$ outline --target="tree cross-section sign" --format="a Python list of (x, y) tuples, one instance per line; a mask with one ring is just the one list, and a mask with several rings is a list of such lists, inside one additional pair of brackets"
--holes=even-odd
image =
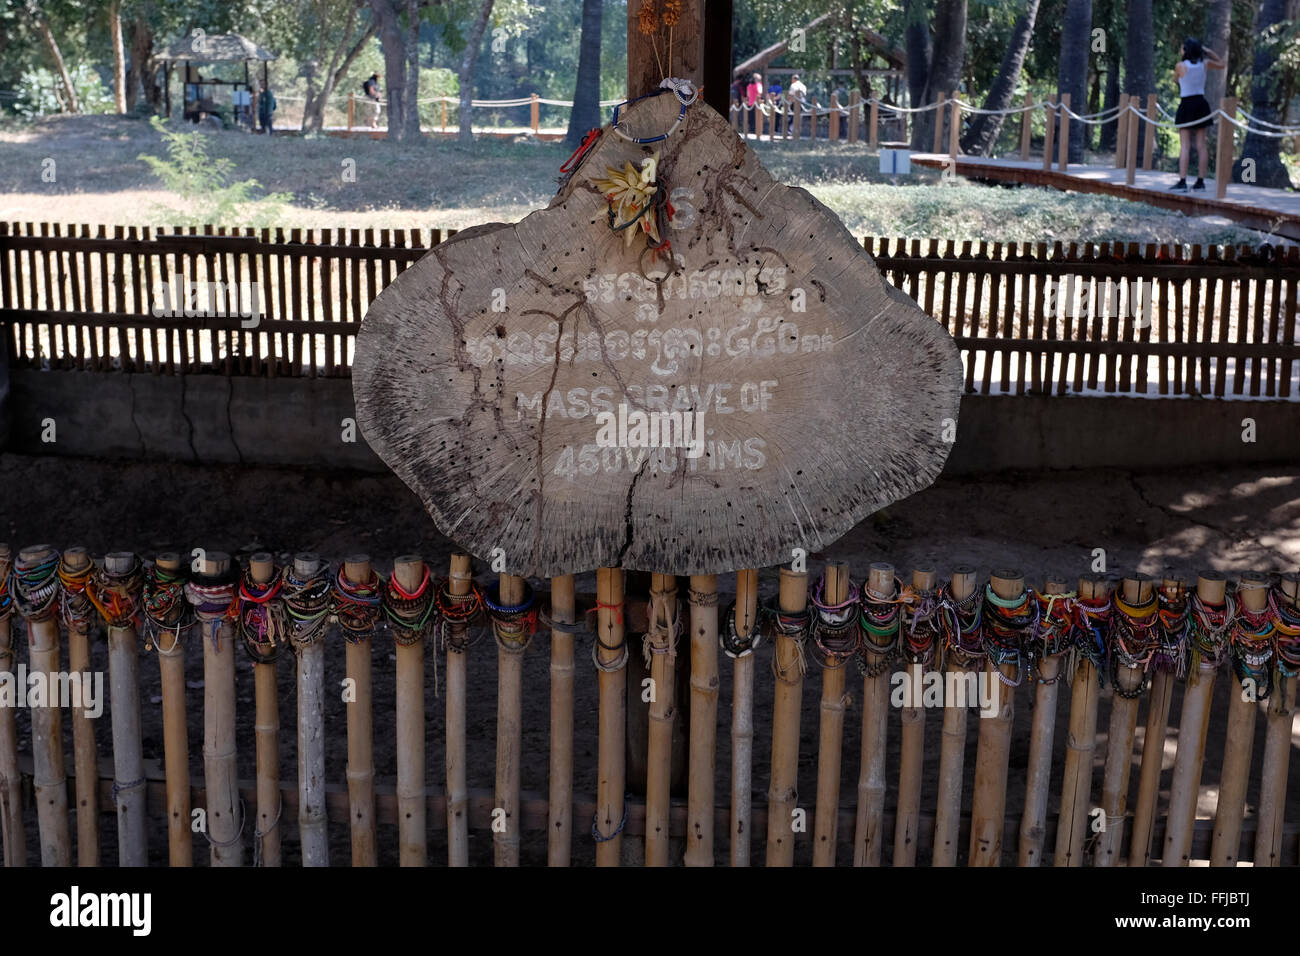
[(723, 118), (678, 89), (634, 101), (578, 159), (553, 202), (514, 225), (491, 224), (459, 232), (400, 275), (371, 306), (358, 335), (353, 376), (359, 423), (369, 444), (423, 501), (442, 533), (482, 559), (502, 549), (508, 573), (549, 577), (608, 565), (677, 574), (708, 574), (789, 562), (794, 549), (821, 550), (867, 515), (930, 484), (941, 470), (955, 433), (962, 379), (959, 351), (943, 327), (883, 279), (870, 257), (830, 211), (803, 189), (777, 184)]

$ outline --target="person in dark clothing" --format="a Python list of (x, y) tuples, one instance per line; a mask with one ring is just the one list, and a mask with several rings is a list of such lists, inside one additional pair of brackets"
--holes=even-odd
[[(1207, 170), (1206, 130), (1212, 122), (1213, 112), (1205, 96), (1206, 77), (1207, 69), (1224, 69), (1227, 64), (1213, 51), (1203, 48), (1196, 38), (1186, 38), (1183, 47), (1183, 58), (1175, 67), (1174, 72), (1179, 84), (1181, 97), (1174, 121), (1180, 128), (1179, 180), (1172, 186), (1172, 190), (1184, 191), (1188, 189), (1186, 181), (1192, 143), (1194, 139), (1198, 157), (1198, 178), (1191, 189), (1205, 190), (1204, 176)], [(1229, 170), (1219, 170), (1218, 175), (1229, 175)]]
[(258, 104), (259, 127), (268, 135), (272, 134), (273, 124), (273, 115), (279, 105), (273, 93), (268, 89), (263, 89), (259, 95)]
[(379, 74), (375, 73), (363, 83), (363, 93), (365, 97), (373, 102), (373, 113), (371, 123), (371, 128), (377, 128), (381, 110), (381, 102), (379, 84)]

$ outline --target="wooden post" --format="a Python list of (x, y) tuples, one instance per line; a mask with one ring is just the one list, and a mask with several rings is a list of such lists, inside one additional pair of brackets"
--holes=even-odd
[[(521, 618), (516, 621), (493, 623), (498, 649), (498, 689), (496, 770), (494, 816), (497, 809), (503, 811), (504, 829), (493, 825), (494, 864), (499, 867), (517, 867), (519, 863), (520, 829), (523, 822), (520, 807), (520, 792), (522, 745), (522, 679), (524, 651), (531, 636), (527, 630), (527, 622)], [(526, 583), (523, 577), (502, 573), (499, 579), (498, 594), (502, 607), (521, 607), (525, 601)]]
[[(1170, 791), (1162, 865), (1168, 867), (1187, 865), (1190, 857), (1191, 833), (1194, 825), (1210, 710), (1217, 666), (1205, 666), (1194, 654), (1184, 693), (1177, 749)], [(1198, 577), (1196, 597), (1202, 605), (1216, 607), (1226, 602), (1226, 582), (1223, 575), (1216, 571), (1202, 571)]]
[[(1001, 861), (1011, 729), (1014, 712), (1014, 686), (999, 679), (999, 672), (1009, 681), (1014, 674), (1018, 681), (1022, 671), (1023, 652), (1020, 659), (997, 666), (990, 659), (985, 669), (989, 690), (996, 693), (997, 716), (981, 715), (974, 781), (969, 866), (999, 866)], [(1006, 600), (1013, 600), (1025, 595), (1024, 578), (1020, 571), (1002, 570), (990, 574), (990, 586), (995, 595)]]
[(1154, 151), (1157, 114), (1157, 97), (1155, 93), (1147, 93), (1146, 120), (1144, 132), (1143, 169), (1148, 170), (1153, 169), (1153, 157)]
[(779, 574), (778, 602), (781, 614), (789, 620), (788, 627), (777, 627), (773, 665), (775, 681), (772, 734), (772, 757), (768, 805), (767, 866), (793, 866), (794, 842), (792, 826), (796, 804), (803, 680), (806, 669), (804, 642), (807, 629), (797, 630), (800, 620), (806, 621), (807, 605), (807, 573), (782, 565)]
[(673, 575), (652, 574), (646, 646), (650, 656), (650, 696), (648, 722), (645, 857), (645, 866), (660, 867), (669, 865), (670, 796), (675, 689), (674, 685), (677, 630), (677, 598), (676, 579)]
[[(348, 96), (347, 109), (347, 138), (351, 138), (354, 122), (355, 100), (355, 94), (351, 91)], [(445, 126), (445, 115), (444, 117), (444, 128)]]
[(859, 140), (859, 128), (861, 117), (861, 95), (858, 89), (850, 91), (849, 115), (848, 122), (848, 141), (852, 144), (856, 144)]
[[(864, 637), (863, 651), (868, 673), (863, 678), (863, 700), (860, 768), (855, 836), (854, 866), (879, 866), (884, 838), (883, 821), (886, 774), (885, 763), (890, 690), (888, 660), (885, 655), (891, 646), (897, 648), (901, 623), (897, 615), (901, 605), (894, 604), (894, 632), (891, 642), (882, 646)], [(878, 562), (871, 564), (863, 596), (864, 603), (869, 600), (884, 601), (897, 598), (894, 566)]]
[[(0, 835), (3, 839), (5, 867), (25, 867), (27, 855), (22, 813), (22, 796), (21, 777), (18, 766), (17, 732), (14, 708), (4, 707), (0, 709)], [(0, 617), (0, 671), (15, 672), (16, 660), (11, 625), (12, 605)], [(9, 584), (13, 553), (7, 544), (0, 543), (0, 593), (6, 593)]]
[[(846, 685), (847, 658), (823, 667), (822, 696), (820, 706), (820, 725), (813, 858), (814, 867), (834, 866), (836, 860), (838, 817), (838, 804), (840, 787), (844, 714), (847, 700)], [(827, 563), (824, 573), (823, 601), (832, 606), (846, 602), (850, 595), (849, 565), (845, 562), (833, 561)]]
[[(372, 621), (370, 630), (353, 634), (344, 629), (346, 677), (351, 681), (351, 699), (346, 698), (347, 750), (347, 779), (353, 867), (372, 867), (377, 865), (373, 743), (373, 699), (371, 653)], [(374, 594), (379, 594), (368, 555), (358, 554), (346, 556), (342, 574), (348, 585), (359, 588), (367, 588)]]
[(139, 603), (140, 592), (139, 561), (132, 552), (117, 552), (106, 555), (102, 585), (119, 592), (120, 603), (106, 606), (115, 612), (112, 618), (106, 618), (112, 709), (112, 732), (119, 866), (139, 867), (148, 865), (145, 807), (145, 779), (139, 694), (138, 638), (132, 620)]
[(879, 104), (878, 97), (873, 95), (869, 107), (869, 119), (868, 124), (869, 146), (870, 150), (875, 151), (878, 149), (879, 137)]
[(959, 91), (953, 91), (951, 103), (951, 111), (949, 127), (949, 139), (948, 156), (955, 161), (961, 154), (960, 142), (961, 120), (961, 108), (959, 100)]
[[(1029, 756), (1026, 772), (1026, 794), (1019, 835), (1018, 866), (1038, 866), (1042, 863), (1046, 820), (1051, 778), (1051, 768), (1058, 695), (1063, 666), (1063, 654), (1043, 655), (1038, 658), (1038, 676), (1033, 685), (1035, 694)], [(1072, 606), (1063, 581), (1047, 580), (1042, 597), (1047, 603), (1040, 602), (1040, 612), (1044, 617), (1044, 625), (1049, 612), (1055, 620), (1072, 617)]]
[[(303, 866), (328, 866), (328, 839), (326, 809), (324, 706), (324, 643), (320, 628), (316, 628), (295, 644), (298, 661), (297, 683), (299, 824)], [(293, 573), (298, 582), (310, 582), (321, 574), (323, 569), (320, 557), (314, 553), (302, 552), (293, 557)]]
[[(1138, 793), (1134, 806), (1132, 830), (1128, 862), (1129, 867), (1144, 867), (1149, 863), (1154, 820), (1164, 756), (1168, 719), (1171, 706), (1175, 676), (1172, 662), (1166, 662), (1157, 668), (1151, 684), (1141, 760)], [(1185, 613), (1187, 597), (1185, 582), (1167, 577), (1162, 581), (1160, 598), (1164, 609), (1176, 614), (1180, 609)], [(1167, 638), (1162, 621), (1162, 640)]]
[[(1230, 663), (1231, 676), (1226, 733), (1211, 851), (1211, 866), (1236, 867), (1239, 858), (1242, 827), (1252, 760), (1258, 698), (1265, 688), (1247, 686)], [(1242, 575), (1236, 594), (1239, 612), (1257, 615), (1268, 611), (1269, 585), (1265, 575), (1256, 573)]]
[(1225, 199), (1228, 185), (1231, 179), (1235, 152), (1234, 134), (1236, 127), (1225, 117), (1235, 116), (1238, 106), (1238, 99), (1234, 97), (1224, 97), (1221, 101), (1220, 110), (1227, 115), (1218, 117), (1218, 126), (1216, 147), (1215, 194), (1217, 199)]
[(791, 103), (794, 134), (793, 138), (796, 142), (802, 138), (802, 104), (796, 100), (792, 100)]
[[(961, 819), (961, 800), (967, 732), (967, 708), (954, 706), (952, 701), (945, 701), (942, 734), (933, 856), (933, 866), (955, 866), (957, 861), (959, 831)], [(967, 565), (954, 568), (949, 587), (949, 597), (954, 601), (964, 601), (975, 592), (977, 584), (976, 572)], [(948, 666), (960, 679), (968, 673), (968, 668), (950, 661)]]
[[(448, 625), (444, 623), (448, 630), (444, 639), (446, 647), (446, 742), (445, 753), (449, 867), (468, 867), (468, 810), (466, 728), (467, 668), (467, 643), (466, 628), (463, 623)], [(449, 599), (455, 601), (473, 593), (470, 557), (462, 552), (451, 555), (447, 590)]]
[[(98, 867), (100, 859), (98, 816), (98, 760), (94, 728), (95, 719), (87, 715), (85, 708), (73, 708), (71, 713), (74, 747), (74, 776), (76, 808), (78, 866)], [(83, 688), (91, 679), (89, 632), (94, 609), (84, 591), (94, 568), (85, 548), (75, 547), (65, 550), (59, 572), (62, 585), (61, 616), (69, 637), (69, 671), (81, 675)], [(13, 708), (0, 708), (0, 721), (4, 714), (13, 715)], [(7, 560), (0, 560), (0, 573), (7, 574)], [(6, 643), (0, 634), (0, 656)], [(13, 668), (0, 666), (5, 671)]]
[[(422, 867), (427, 865), (427, 815), (425, 721), (425, 636), (423, 623), (406, 632), (401, 632), (396, 636), (395, 715), (397, 780), (396, 784), (399, 836), (399, 865), (405, 867)], [(408, 595), (419, 595), (421, 600), (432, 601), (431, 588), (425, 563), (419, 555), (403, 555), (395, 559), (392, 581)]]
[[(254, 648), (252, 640), (246, 640), (245, 645), (252, 657), (255, 691), (255, 732), (257, 787), (257, 826), (253, 836), (256, 865), (275, 867), (281, 866), (281, 838), (279, 826), (282, 810), (280, 785), (278, 736), (280, 731), (279, 700), (276, 676), (276, 660), (280, 641), (287, 639), (284, 634), (268, 633)], [(251, 593), (256, 589), (259, 597), (266, 586), (274, 588), (266, 602), (278, 601), (278, 585), (273, 557), (269, 552), (259, 552), (250, 556), (248, 574), (253, 588), (246, 589)], [(279, 608), (273, 610), (263, 605), (263, 627), (278, 615)]]
[(1042, 168), (1046, 171), (1051, 169), (1053, 157), (1053, 149), (1055, 141), (1057, 116), (1058, 115), (1056, 94), (1050, 94), (1045, 105), (1046, 126), (1043, 151)]
[(1130, 98), (1127, 115), (1126, 156), (1125, 164), (1126, 174), (1126, 184), (1131, 186), (1135, 184), (1136, 167), (1138, 148), (1138, 138), (1141, 134), (1140, 126), (1141, 120), (1138, 112), (1139, 98), (1135, 95)]
[(934, 130), (932, 148), (932, 153), (936, 154), (940, 154), (943, 135), (944, 119), (946, 100), (942, 93), (936, 100), (934, 111)]
[[(186, 612), (186, 600), (179, 594), (165, 623), (174, 629), (155, 633), (154, 640), (160, 669), (164, 749), (164, 761), (167, 798), (169, 865), (173, 867), (190, 867), (193, 860), (193, 844), (187, 720), (186, 713), (185, 651), (180, 628)], [(175, 552), (164, 552), (156, 557), (151, 587), (183, 588), (180, 557)]]
[[(1296, 677), (1279, 676), (1283, 686), (1274, 688), (1268, 710), (1261, 778), (1254, 861), (1255, 866), (1279, 866), (1281, 860), (1287, 779), (1292, 741), (1300, 730), (1300, 721), (1296, 721)], [(1293, 610), (1300, 604), (1300, 573), (1291, 572), (1282, 576), (1277, 599)], [(1284, 637), (1293, 645), (1297, 639), (1294, 635)], [(1279, 644), (1284, 636), (1279, 630)]]
[(1126, 163), (1129, 126), (1129, 113), (1130, 95), (1121, 93), (1118, 100), (1119, 111), (1116, 117), (1116, 146), (1114, 164), (1114, 168), (1118, 169), (1125, 168)]
[(598, 741), (597, 806), (593, 832), (596, 842), (596, 866), (619, 866), (621, 861), (622, 830), (626, 822), (625, 787), (626, 774), (625, 753), (626, 727), (626, 668), (628, 649), (624, 641), (624, 582), (622, 569), (605, 567), (597, 570), (598, 622), (594, 658), (598, 671), (599, 706)]
[[(1055, 866), (1082, 866), (1085, 840), (1089, 822), (1093, 759), (1096, 746), (1096, 731), (1100, 676), (1092, 661), (1080, 653), (1073, 681), (1069, 725), (1055, 852)], [(1102, 578), (1080, 578), (1078, 585), (1078, 599), (1086, 608), (1091, 606), (1099, 620), (1108, 622), (1110, 610), (1108, 586)], [(1079, 640), (1086, 642), (1094, 641), (1093, 634), (1087, 634)]]
[(532, 132), (535, 137), (538, 134), (540, 126), (540, 107), (538, 94), (534, 92), (530, 96), (530, 124)]
[(838, 95), (832, 91), (830, 103), (830, 112), (828, 115), (828, 139), (833, 144), (837, 143), (839, 138), (840, 120)]
[(1025, 109), (1022, 114), (1021, 127), (1020, 158), (1022, 162), (1029, 161), (1031, 141), (1033, 106), (1034, 100), (1032, 92), (1027, 92), (1025, 98)]
[[(32, 740), (34, 794), (37, 807), (42, 867), (71, 866), (72, 862), (68, 817), (66, 775), (63, 750), (62, 712), (56, 695), (51, 695), (44, 706), (32, 707), (30, 716)], [(58, 593), (57, 569), (59, 554), (49, 545), (39, 545), (20, 551), (14, 570), (15, 580), (26, 574), (26, 580), (17, 581), (15, 599), (35, 606), (34, 613), (26, 614), (30, 673), (46, 675), (47, 685), (59, 672), (59, 631), (55, 615)], [(24, 595), (39, 594), (45, 587), (50, 589), (48, 599), (33, 599)]]
[[(909, 867), (915, 865), (918, 840), (924, 752), (925, 708), (923, 698), (917, 694), (922, 687), (925, 665), (921, 663), (909, 663), (906, 672), (912, 700), (911, 706), (901, 707), (901, 735), (898, 799), (892, 865)], [(936, 588), (937, 573), (928, 569), (917, 569), (913, 571), (912, 586), (921, 595)], [(900, 641), (905, 639), (900, 633)]]
[(204, 661), (204, 743), (203, 748), (206, 802), (206, 820), (211, 866), (242, 866), (241, 834), (243, 821), (238, 786), (235, 727), (236, 702), (233, 627), (227, 612), (235, 594), (230, 574), (230, 556), (224, 552), (210, 551), (198, 557), (198, 570), (186, 592), (199, 622)]
[(687, 836), (684, 863), (693, 867), (714, 865), (714, 810), (717, 714), (719, 693), (717, 575), (697, 575), (690, 578), (690, 709)]
[(756, 569), (745, 569), (737, 573), (737, 596), (732, 620), (727, 623), (728, 628), (734, 627), (738, 645), (745, 647), (734, 658), (733, 712), (732, 719), (732, 790), (730, 832), (730, 859), (732, 867), (744, 867), (750, 865), (752, 828), (751, 821), (754, 662), (753, 647), (756, 643), (758, 582)]
[(1060, 99), (1058, 142), (1058, 158), (1057, 162), (1058, 170), (1063, 173), (1068, 172), (1071, 117), (1067, 111), (1071, 105), (1071, 93), (1061, 93)]
[(813, 97), (812, 106), (810, 110), (810, 142), (815, 142), (817, 139), (819, 121), (820, 105), (819, 98)]
[[(1111, 670), (1114, 681), (1107, 741), (1108, 745), (1103, 777), (1101, 806), (1105, 816), (1105, 828), (1098, 836), (1094, 863), (1098, 866), (1118, 865), (1123, 846), (1124, 822), (1131, 772), (1134, 740), (1140, 693), (1145, 677), (1142, 668), (1124, 666), (1120, 663)], [(1148, 605), (1152, 606), (1151, 614), (1156, 615), (1155, 605), (1157, 600), (1152, 581), (1144, 576), (1129, 576), (1122, 581), (1120, 595), (1124, 605), (1144, 609)], [(1158, 626), (1158, 621), (1152, 620), (1152, 628)], [(1154, 639), (1159, 633), (1153, 630), (1151, 635)], [(1119, 615), (1122, 611), (1118, 608), (1112, 613)]]
[(551, 631), (551, 651), (550, 670), (551, 688), (548, 823), (548, 866), (567, 867), (570, 862), (573, 831), (574, 633), (570, 626), (576, 622), (574, 575), (561, 575), (551, 579), (551, 618), (554, 625)]
[(443, 98), (441, 104), (441, 131), (445, 134), (447, 130), (447, 114), (448, 116), (447, 102), (446, 98)]

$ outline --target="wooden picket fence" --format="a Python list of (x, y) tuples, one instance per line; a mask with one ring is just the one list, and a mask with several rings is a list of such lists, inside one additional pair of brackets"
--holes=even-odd
[[(1081, 394), (1300, 397), (1300, 344), (1296, 341), (1300, 249), (1114, 244), (1015, 243), (869, 238), (863, 242), (889, 280), (949, 329), (963, 351), (968, 394)], [(349, 376), (354, 334), (371, 302), (397, 275), (453, 231), (422, 229), (267, 229), (104, 227), (0, 223), (0, 314), (11, 365), (17, 367), (268, 376)], [(158, 285), (178, 279), (186, 283), (257, 284), (260, 315), (254, 328), (237, 315), (154, 316)]]

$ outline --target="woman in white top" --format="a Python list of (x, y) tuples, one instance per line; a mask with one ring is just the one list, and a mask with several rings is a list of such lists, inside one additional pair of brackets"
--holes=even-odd
[[(1205, 190), (1204, 177), (1207, 170), (1206, 129), (1211, 125), (1212, 110), (1204, 95), (1207, 69), (1225, 69), (1225, 63), (1216, 53), (1203, 47), (1196, 38), (1186, 38), (1183, 47), (1183, 60), (1176, 64), (1174, 72), (1179, 84), (1181, 98), (1174, 121), (1180, 126), (1179, 180), (1170, 189), (1184, 191), (1188, 189), (1186, 181), (1190, 155), (1190, 147), (1194, 138), (1198, 159), (1198, 178), (1191, 189)], [(1218, 175), (1227, 175), (1228, 171), (1220, 170)]]

